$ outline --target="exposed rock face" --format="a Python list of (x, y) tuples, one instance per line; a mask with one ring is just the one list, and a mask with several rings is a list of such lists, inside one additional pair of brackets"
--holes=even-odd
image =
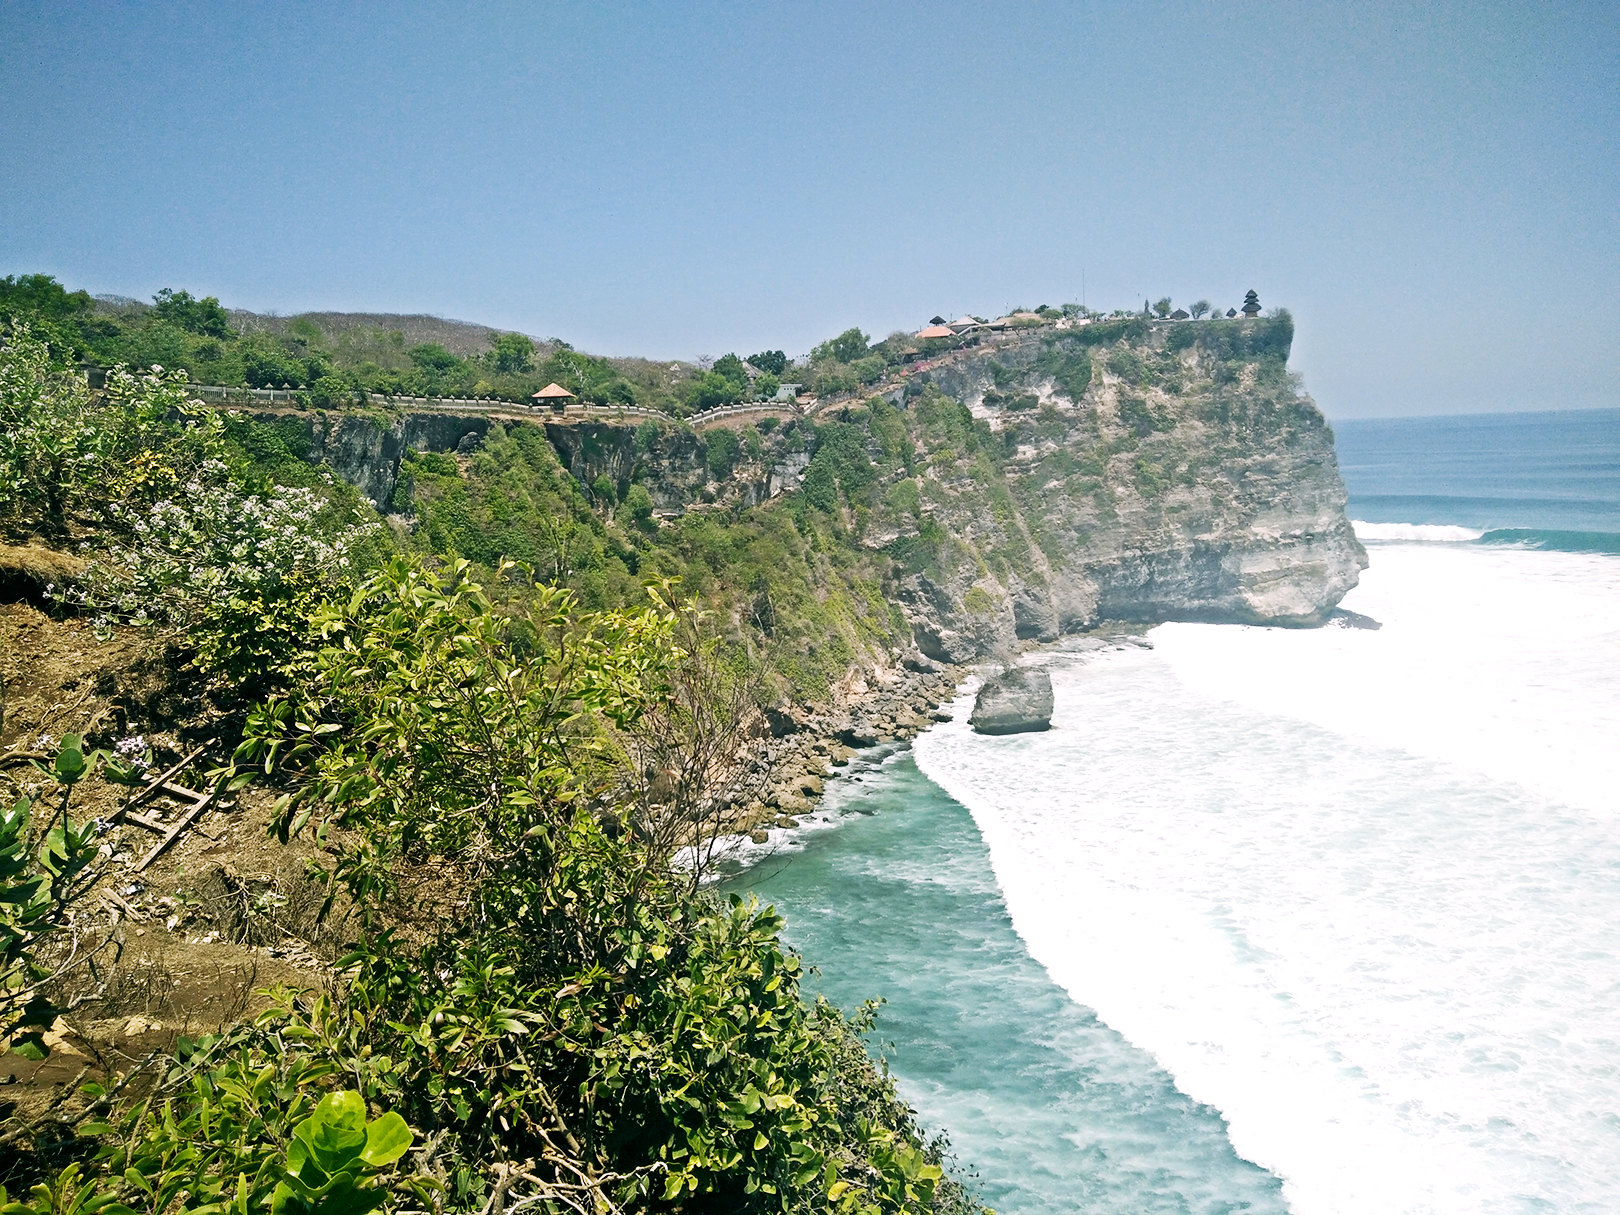
[[(983, 470), (933, 459), (919, 481), (926, 514), (954, 540), (930, 566), (902, 577), (896, 592), (925, 654), (961, 662), (1018, 639), (1047, 639), (1106, 620), (1201, 620), (1299, 626), (1322, 624), (1367, 563), (1345, 514), (1346, 495), (1326, 420), (1285, 371), (1290, 321), (1222, 321), (1199, 331), (1221, 340), (1213, 352), (1200, 342), (1176, 342), (1175, 327), (1138, 325), (1119, 340), (1099, 345), (1083, 330), (1005, 349), (969, 353), (923, 377), (939, 392), (967, 406), (981, 432), (1002, 445), (1004, 493)], [(912, 412), (929, 408), (930, 392), (913, 389)]]
[[(676, 515), (696, 503), (719, 500), (750, 507), (796, 487), (810, 458), (806, 439), (795, 436), (780, 438), (755, 458), (741, 452), (726, 475), (717, 483), (706, 459), (707, 438), (678, 425), (644, 427), (595, 421), (560, 423), (537, 417), (533, 423), (501, 423), (541, 425), (558, 461), (585, 486), (604, 474), (617, 484), (636, 479), (647, 486), (657, 512)], [(378, 510), (389, 508), (406, 450), (467, 453), (483, 441), (493, 423), (486, 417), (445, 413), (411, 413), (386, 422), (372, 415), (306, 415), (299, 418), (308, 440), (310, 456), (356, 487)], [(286, 414), (267, 414), (261, 416), (285, 422)]]
[(977, 732), (988, 736), (1049, 730), (1054, 701), (1050, 677), (1044, 669), (1013, 667), (985, 681), (978, 693), (968, 724)]
[[(865, 575), (903, 615), (921, 654), (941, 662), (966, 662), (1025, 639), (1048, 640), (1110, 620), (1151, 622), (1178, 619), (1302, 626), (1324, 623), (1367, 563), (1345, 514), (1346, 497), (1326, 420), (1285, 369), (1293, 323), (1277, 318), (1158, 324), (1124, 320), (1063, 331), (1046, 329), (950, 356), (869, 399), (763, 432), (744, 427), (725, 461), (711, 458), (716, 437), (673, 425), (537, 422), (562, 466), (587, 487), (599, 476), (645, 484), (660, 515), (755, 505), (798, 490), (836, 521), (836, 533), (816, 541), (844, 555), (860, 551)], [(406, 449), (467, 452), (493, 425), (487, 418), (417, 413), (384, 424), (364, 415), (308, 420), (312, 452), (384, 509), (391, 502)], [(829, 565), (816, 594), (844, 593)], [(830, 437), (832, 461), (817, 456)]]
[[(387, 423), (368, 415), (307, 415), (300, 418), (308, 440), (310, 457), (329, 466), (333, 472), (356, 487), (378, 510), (386, 510), (398, 480), (401, 460), (406, 450), (449, 452), (466, 449), (468, 444), (480, 442), (490, 429), (488, 418), (440, 413), (403, 415)], [(287, 415), (273, 414), (263, 416), (283, 423)]]

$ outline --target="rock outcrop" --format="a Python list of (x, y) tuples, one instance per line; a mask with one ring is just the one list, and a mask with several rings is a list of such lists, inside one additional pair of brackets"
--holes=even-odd
[[(913, 526), (920, 536), (930, 524), (946, 533), (933, 558), (897, 579), (896, 593), (923, 651), (936, 659), (962, 662), (1020, 639), (1046, 640), (1108, 620), (1153, 622), (1174, 619), (1308, 626), (1324, 622), (1367, 565), (1350, 526), (1330, 427), (1285, 367), (1292, 322), (1284, 319), (1171, 325), (1135, 322), (1077, 330), (983, 352), (971, 351), (917, 378), (907, 410), (934, 416), (914, 430), (955, 430), (930, 456), (918, 482), (921, 510)], [(995, 454), (994, 467), (962, 450), (962, 435)], [(973, 431), (948, 415), (951, 403), (967, 409)]]
[(1012, 667), (986, 680), (979, 690), (969, 722), (972, 729), (980, 734), (997, 735), (1049, 730), (1054, 706), (1052, 686), (1048, 672), (1039, 668)]
[[(660, 519), (699, 509), (753, 527), (737, 513), (787, 493), (817, 508), (820, 525), (797, 519), (815, 548), (834, 555), (813, 573), (820, 599), (863, 600), (838, 578), (860, 577), (898, 610), (920, 655), (945, 663), (967, 662), (1027, 640), (1050, 640), (1109, 621), (1201, 620), (1307, 627), (1325, 622), (1367, 562), (1345, 514), (1346, 495), (1326, 421), (1286, 368), (1293, 323), (1285, 317), (1155, 324), (1133, 318), (1011, 336), (927, 362), (895, 385), (804, 419), (722, 435), (671, 424), (537, 421), (560, 465), (587, 488), (599, 479), (646, 486)], [(497, 422), (480, 417), (414, 414), (392, 419), (335, 415), (307, 419), (309, 449), (385, 511), (393, 506), (406, 450), (469, 453)]]

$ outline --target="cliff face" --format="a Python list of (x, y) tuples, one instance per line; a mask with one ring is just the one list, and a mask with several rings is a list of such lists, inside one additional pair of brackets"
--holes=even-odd
[[(1367, 560), (1350, 527), (1330, 429), (1285, 367), (1293, 326), (1285, 319), (1153, 324), (1133, 320), (1055, 331), (948, 355), (861, 403), (778, 426), (696, 434), (681, 425), (536, 422), (560, 465), (584, 488), (607, 476), (621, 499), (632, 483), (645, 485), (660, 518), (698, 511), (738, 528), (751, 529), (749, 507), (792, 511), (810, 547), (862, 555), (863, 568), (880, 570), (885, 597), (902, 611), (922, 652), (943, 661), (963, 661), (1026, 639), (1048, 639), (1104, 621), (1212, 620), (1301, 626), (1321, 623), (1354, 584)], [(392, 505), (405, 450), (470, 453), (486, 441), (490, 420), (412, 414), (384, 424), (357, 415), (310, 423), (313, 451), (381, 508)]]
[(1103, 620), (1205, 620), (1287, 625), (1318, 625), (1356, 583), (1367, 559), (1344, 514), (1346, 496), (1326, 421), (1284, 368), (1292, 325), (1285, 319), (1121, 327), (1116, 338), (1079, 330), (996, 351), (971, 352), (924, 375), (912, 412), (942, 411), (933, 393), (970, 411), (983, 447), (999, 448), (997, 461), (968, 460), (948, 443), (928, 443), (929, 422), (915, 427), (932, 448), (921, 483), (924, 512), (950, 537), (932, 563), (902, 578), (900, 596), (925, 653), (956, 661), (1018, 638), (1047, 638)]

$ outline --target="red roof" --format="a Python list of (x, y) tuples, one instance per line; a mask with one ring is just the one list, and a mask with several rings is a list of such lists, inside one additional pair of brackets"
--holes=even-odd
[(571, 398), (575, 395), (553, 381), (533, 395), (531, 399), (556, 399)]
[(956, 336), (956, 332), (945, 324), (929, 326), (918, 332), (915, 336), (920, 339), (948, 338)]

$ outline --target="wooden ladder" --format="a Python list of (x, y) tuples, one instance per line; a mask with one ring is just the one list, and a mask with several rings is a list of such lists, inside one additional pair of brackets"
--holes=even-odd
[[(175, 778), (195, 761), (215, 740), (210, 739), (136, 793), (113, 818), (112, 822), (128, 821), (158, 835), (160, 839), (135, 866), (135, 872), (144, 871), (218, 800), (222, 785), (218, 784), (208, 791), (194, 790), (176, 782)], [(159, 801), (173, 802), (174, 813), (166, 817), (159, 812)], [(152, 808), (143, 812), (140, 807), (150, 804)]]

